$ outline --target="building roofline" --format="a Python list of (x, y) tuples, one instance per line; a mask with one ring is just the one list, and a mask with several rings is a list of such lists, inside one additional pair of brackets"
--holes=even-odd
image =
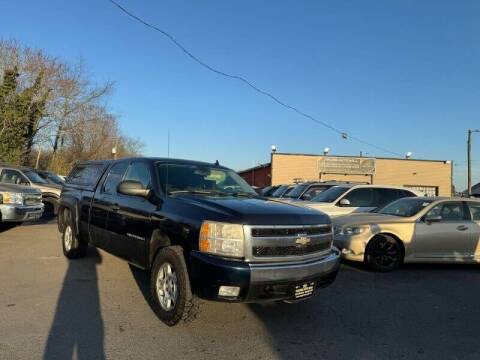
[[(362, 158), (369, 159), (392, 160), (415, 161), (434, 162), (445, 163), (449, 163), (447, 162), (453, 163), (453, 161), (452, 160), (424, 159), (412, 159), (389, 157), (362, 156), (364, 157)], [(331, 154), (327, 155), (319, 154), (292, 153), (286, 153), (274, 152), (276, 153), (272, 153), (272, 155), (276, 155), (299, 156), (322, 156), (331, 157), (354, 158), (360, 158), (360, 156), (344, 155), (335, 155)]]
[(254, 167), (249, 168), (240, 170), (237, 170), (237, 173), (240, 173), (247, 172), (259, 169), (262, 169), (271, 166), (271, 163), (269, 162), (267, 163), (261, 164)]

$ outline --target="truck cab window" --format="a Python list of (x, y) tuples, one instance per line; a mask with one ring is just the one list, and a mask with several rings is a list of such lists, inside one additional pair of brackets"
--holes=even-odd
[(19, 171), (15, 170), (8, 169), (4, 169), (1, 173), (0, 178), (0, 182), (8, 183), (12, 184), (29, 185), (30, 185), (30, 183), (26, 177), (22, 175)]
[(117, 192), (116, 188), (122, 179), (129, 163), (121, 162), (113, 165), (108, 174), (103, 187), (103, 193), (114, 194)]
[(149, 168), (146, 163), (140, 162), (133, 162), (128, 169), (124, 180), (132, 180), (137, 181), (141, 183), (145, 189), (151, 188), (151, 177)]

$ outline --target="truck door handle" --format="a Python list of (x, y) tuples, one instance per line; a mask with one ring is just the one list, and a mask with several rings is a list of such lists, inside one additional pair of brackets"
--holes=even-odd
[(457, 230), (462, 231), (468, 230), (468, 227), (464, 225), (461, 225), (457, 227)]
[(118, 204), (114, 204), (110, 206), (110, 210), (111, 210), (115, 212), (118, 212), (116, 211), (120, 210), (120, 206)]

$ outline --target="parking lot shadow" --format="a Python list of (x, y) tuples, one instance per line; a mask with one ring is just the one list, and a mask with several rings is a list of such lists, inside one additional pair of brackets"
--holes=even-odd
[(0, 233), (7, 231), (14, 228), (17, 225), (14, 223), (0, 223)]
[(268, 334), (277, 359), (479, 359), (478, 336), (480, 332), (478, 299), (480, 295), (480, 277), (477, 266), (450, 266), (416, 265), (406, 267), (395, 272), (386, 274), (368, 272), (344, 266), (337, 280), (331, 287), (319, 291), (314, 298), (295, 304), (251, 304), (248, 308), (263, 324)]
[(88, 359), (88, 360), (105, 359), (104, 346), (104, 327), (100, 308), (97, 273), (96, 266), (101, 263), (101, 256), (97, 250), (89, 247), (87, 257), (76, 260), (70, 260), (68, 268), (58, 300), (55, 315), (52, 323), (44, 353), (44, 359), (70, 359), (75, 358), (79, 360)]

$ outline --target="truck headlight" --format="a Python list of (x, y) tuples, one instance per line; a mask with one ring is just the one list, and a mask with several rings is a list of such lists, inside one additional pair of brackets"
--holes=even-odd
[(231, 257), (241, 258), (244, 257), (244, 233), (242, 225), (208, 221), (204, 221), (201, 226), (199, 240), (199, 248), (201, 252)]
[(23, 203), (23, 194), (21, 193), (7, 192), (0, 192), (0, 203), (6, 204), (17, 205), (22, 205)]
[(340, 229), (338, 233), (340, 235), (358, 235), (363, 233), (369, 229), (369, 227), (367, 226), (345, 226)]

